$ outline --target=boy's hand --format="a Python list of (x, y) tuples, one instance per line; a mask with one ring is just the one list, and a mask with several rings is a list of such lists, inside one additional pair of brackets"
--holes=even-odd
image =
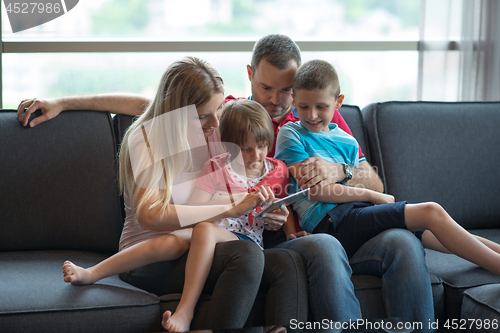
[(297, 182), (302, 189), (318, 186), (322, 187), (342, 180), (345, 178), (343, 166), (339, 163), (330, 163), (318, 157), (310, 157), (302, 162), (299, 171)]
[(375, 205), (387, 204), (396, 202), (394, 196), (387, 194), (376, 192), (374, 190), (373, 195), (371, 202)]
[(287, 241), (295, 239), (301, 237), (306, 236), (311, 234), (304, 231), (300, 231), (298, 232), (297, 232), (285, 235), (287, 236)]

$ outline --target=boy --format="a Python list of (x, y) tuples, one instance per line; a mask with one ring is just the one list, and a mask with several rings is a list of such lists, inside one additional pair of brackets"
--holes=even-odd
[[(300, 190), (297, 180), (301, 162), (310, 157), (317, 156), (331, 163), (344, 163), (345, 170), (347, 175), (351, 174), (352, 167), (357, 168), (359, 164), (358, 144), (354, 138), (341, 129), (331, 121), (335, 113), (342, 105), (345, 96), (340, 93), (339, 79), (336, 70), (327, 62), (319, 60), (312, 60), (300, 67), (295, 76), (293, 84), (293, 99), (299, 118), (299, 122), (287, 124), (281, 128), (276, 144), (276, 158), (284, 161), (287, 165), (291, 174), (289, 192), (294, 193)], [(363, 189), (358, 189), (340, 184), (332, 184), (321, 188), (317, 186), (311, 188), (310, 195), (311, 201), (306, 197), (296, 202), (293, 206), (299, 217), (301, 228), (310, 233), (327, 233), (338, 236), (333, 232), (339, 224), (344, 214), (355, 207), (367, 205), (360, 202), (352, 203), (356, 201), (365, 201), (357, 199), (354, 192), (365, 191), (378, 199), (377, 203), (389, 203), (394, 202), (394, 198), (388, 195)], [(355, 230), (356, 237), (345, 241), (338, 237), (350, 258), (359, 247), (371, 238), (388, 228), (384, 226), (384, 230)], [(398, 203), (398, 209), (404, 211), (404, 203)], [(336, 206), (342, 202), (349, 202), (349, 204)], [(401, 225), (395, 225), (391, 227), (404, 227)], [(334, 230), (328, 230), (331, 225)]]
[[(346, 186), (340, 182), (322, 187), (316, 186), (311, 189), (309, 198), (305, 197), (293, 204), (293, 209), (298, 213), (302, 230), (312, 233), (328, 233), (337, 238), (344, 247), (349, 258), (367, 241), (385, 230), (393, 228), (401, 228), (413, 231), (426, 230), (417, 234), (425, 247), (444, 252), (453, 253), (482, 267), (500, 275), (500, 245), (469, 233), (453, 220), (443, 208), (435, 203), (408, 204), (407, 202), (394, 202), (394, 196), (367, 189)], [(276, 158), (285, 161), (292, 176), (290, 183), (289, 192), (297, 192), (299, 188), (295, 179), (302, 161), (313, 156), (318, 156), (330, 162), (343, 163), (348, 175), (351, 167), (359, 167), (358, 145), (355, 139), (330, 122), (336, 109), (341, 107), (344, 97), (340, 92), (338, 76), (334, 67), (325, 61), (313, 60), (300, 67), (296, 73), (293, 85), (293, 98), (301, 121), (284, 125), (278, 135), (276, 154)]]

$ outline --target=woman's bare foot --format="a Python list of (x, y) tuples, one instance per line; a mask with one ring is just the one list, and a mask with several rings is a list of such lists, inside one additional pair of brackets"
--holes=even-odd
[(63, 265), (63, 269), (64, 281), (70, 283), (74, 285), (86, 285), (95, 283), (96, 281), (93, 279), (91, 271), (89, 269), (85, 269), (72, 263), (71, 261), (65, 261)]
[(167, 310), (163, 315), (162, 326), (170, 332), (185, 332), (189, 331), (192, 317), (186, 314), (181, 310), (177, 310), (173, 315), (171, 311)]

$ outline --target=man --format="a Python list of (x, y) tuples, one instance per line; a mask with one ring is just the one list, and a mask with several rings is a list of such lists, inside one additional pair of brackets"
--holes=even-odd
[[(396, 317), (409, 322), (426, 322), (434, 318), (431, 286), (422, 246), (415, 236), (406, 230), (389, 230), (365, 243), (349, 261), (354, 274), (381, 276), (383, 282), (382, 291), (388, 317)], [(264, 106), (272, 118), (276, 137), (280, 127), (291, 121), (298, 121), (292, 110), (292, 87), (294, 74), (301, 63), (300, 52), (297, 45), (287, 36), (279, 35), (269, 35), (260, 39), (254, 46), (251, 64), (247, 66), (248, 77), (251, 82), (252, 94), (251, 98)], [(309, 247), (324, 243), (318, 242), (306, 244), (307, 237), (285, 242), (283, 232), (272, 237), (268, 236), (266, 240), (266, 247), (288, 248), (298, 252), (304, 257), (309, 283), (309, 297), (312, 310), (323, 307), (325, 316), (330, 310), (331, 300), (335, 300), (333, 293), (344, 293), (344, 303), (337, 303), (338, 307), (347, 306), (351, 296), (350, 292), (341, 288), (324, 288), (328, 286), (338, 286), (327, 281), (328, 277), (333, 274), (339, 280), (348, 273), (331, 272), (323, 275), (320, 271), (326, 267), (314, 267), (320, 260), (313, 257)], [(345, 181), (346, 185), (368, 188), (379, 192), (383, 192), (383, 184), (360, 150), (360, 159), (359, 168), (351, 168), (352, 175), (347, 175), (342, 164), (330, 163), (316, 157), (307, 159), (302, 168), (298, 182), (302, 187), (323, 186), (331, 183)], [(332, 121), (338, 124), (340, 128), (350, 134), (351, 132), (337, 109)], [(333, 254), (327, 252), (322, 259), (326, 262), (332, 261)], [(337, 281), (338, 285), (343, 285), (343, 281)], [(316, 288), (315, 282), (323, 287)], [(339, 317), (346, 315), (338, 313)], [(274, 156), (274, 147), (271, 153)]]
[[(309, 303), (314, 320), (319, 321), (325, 318), (338, 321), (355, 320), (362, 317), (350, 278), (352, 273), (360, 275), (373, 275), (382, 277), (382, 291), (388, 317), (396, 317), (408, 322), (427, 322), (434, 319), (431, 285), (422, 246), (415, 236), (406, 230), (388, 230), (365, 243), (354, 255), (349, 262), (344, 250), (338, 241), (329, 235), (320, 234), (303, 237), (304, 232), (297, 233), (297, 238), (287, 242), (281, 232), (266, 238), (266, 249), (270, 247), (288, 249), (298, 252), (304, 259), (308, 281)], [(276, 136), (281, 126), (290, 121), (297, 121), (292, 111), (292, 85), (295, 72), (301, 63), (300, 49), (289, 37), (282, 35), (269, 35), (260, 39), (254, 46), (251, 64), (247, 66), (248, 77), (251, 82), (252, 94), (251, 98), (263, 105), (272, 118)], [(49, 100), (32, 99), (21, 102), (18, 111), (20, 120), (26, 126), (29, 115), (37, 109), (42, 109), (42, 116), (33, 120), (29, 125), (34, 126), (57, 115), (63, 110), (76, 109), (88, 109), (108, 111), (134, 115), (141, 114), (149, 101), (142, 96), (113, 94), (83, 97), (72, 97)], [(382, 192), (384, 185), (360, 151), (360, 168), (345, 169), (344, 164), (330, 163), (316, 157), (307, 159), (303, 164), (298, 182), (303, 187), (323, 186), (331, 183), (344, 181), (346, 185), (363, 187)], [(350, 134), (351, 132), (337, 110), (333, 122)], [(274, 147), (270, 155), (274, 157)], [(231, 95), (227, 99), (235, 99)]]

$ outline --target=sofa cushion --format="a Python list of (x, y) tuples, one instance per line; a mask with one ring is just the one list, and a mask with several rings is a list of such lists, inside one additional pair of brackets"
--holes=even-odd
[(118, 114), (116, 114), (113, 118), (113, 124), (115, 136), (115, 139), (118, 145), (118, 147), (121, 143), (124, 135), (129, 126), (133, 123), (136, 118), (136, 117), (128, 115)]
[[(361, 111), (358, 106), (350, 105), (343, 105), (339, 110), (340, 113), (349, 127), (353, 135), (357, 140), (367, 160), (370, 160), (369, 151)], [(115, 137), (118, 144), (120, 144), (127, 129), (137, 117), (118, 114), (113, 117), (113, 124), (115, 131)], [(296, 118), (297, 114), (295, 114)]]
[(390, 102), (371, 104), (362, 110), (370, 145), (371, 161), (378, 167), (388, 193), (395, 195), (396, 200), (406, 200), (412, 203), (428, 201), (434, 201), (442, 205), (456, 221), (467, 228), (488, 228), (497, 227), (500, 221), (500, 211), (497, 206), (500, 195), (500, 174), (497, 169), (500, 164), (500, 156), (497, 152), (500, 145), (500, 136), (497, 131), (500, 120), (500, 102), (449, 103), (435, 102)]
[(1, 199), (0, 204), (0, 229), (10, 231), (0, 233), (0, 251), (55, 249), (65, 249), (116, 252), (123, 223), (123, 216), (120, 204), (116, 173), (116, 147), (109, 114), (105, 112), (79, 111), (64, 112), (50, 121), (28, 129), (21, 126), (17, 119), (17, 112), (0, 112), (0, 176)]
[(500, 327), (500, 284), (492, 284), (469, 289), (464, 294), (464, 298), (461, 313), (461, 321), (457, 324), (462, 325), (470, 332), (498, 332)]
[[(431, 250), (426, 249), (426, 261), (430, 273), (438, 276), (443, 282), (446, 298), (445, 302), (446, 318), (460, 318), (461, 311), (464, 292), (470, 288), (490, 284), (500, 283), (500, 276), (490, 272), (464, 259), (452, 254), (446, 254)], [(472, 230), (470, 232), (500, 243), (500, 229), (481, 229), (477, 230)]]
[(362, 115), (361, 111), (358, 106), (348, 105), (344, 105), (338, 110), (346, 122), (350, 129), (353, 135), (358, 142), (364, 154), (368, 161), (370, 161), (370, 153), (366, 138)]
[(0, 252), (0, 325), (2, 332), (26, 332), (30, 331), (45, 332), (131, 332), (159, 330), (161, 321), (159, 306), (159, 299), (155, 296), (132, 286), (122, 281), (116, 276), (106, 278), (93, 285), (83, 286), (74, 286), (63, 281), (62, 270), (63, 261), (69, 259), (83, 267), (91, 266), (104, 259), (106, 255), (77, 251), (24, 251), (20, 252)]

